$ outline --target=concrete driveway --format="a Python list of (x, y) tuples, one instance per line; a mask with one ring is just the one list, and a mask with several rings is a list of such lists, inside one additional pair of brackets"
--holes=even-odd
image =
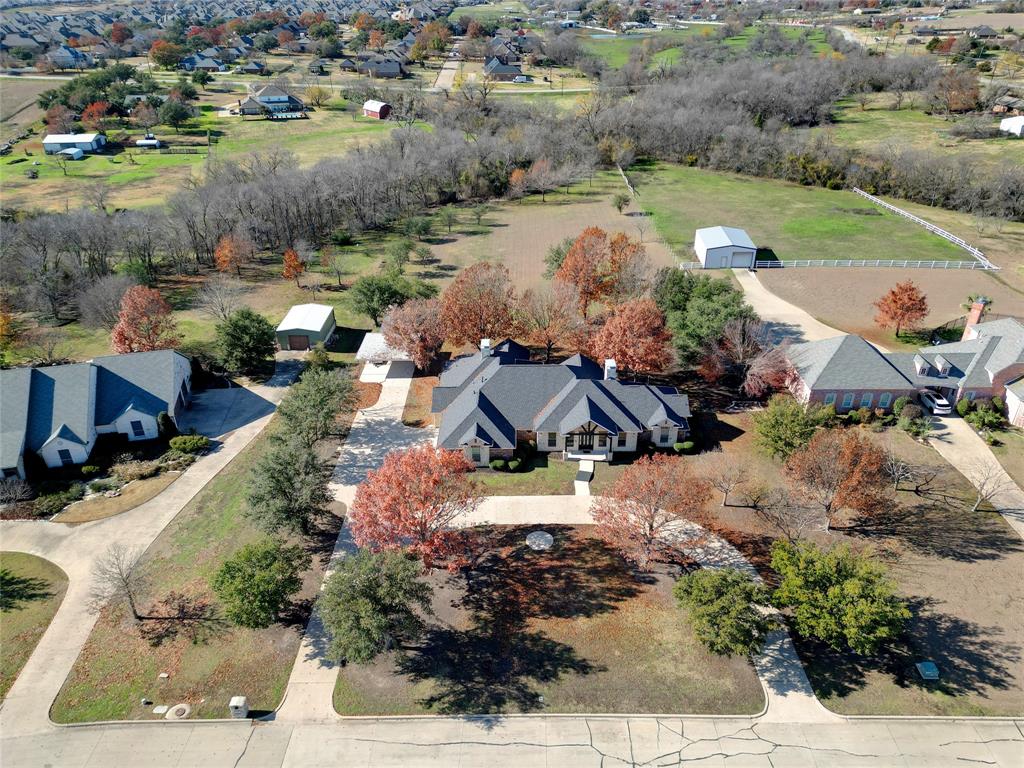
[(745, 300), (765, 322), (769, 324), (774, 339), (778, 342), (788, 340), (796, 343), (831, 338), (844, 333), (819, 321), (799, 307), (782, 299), (763, 286), (754, 273), (746, 269), (733, 269), (732, 271), (744, 293)]

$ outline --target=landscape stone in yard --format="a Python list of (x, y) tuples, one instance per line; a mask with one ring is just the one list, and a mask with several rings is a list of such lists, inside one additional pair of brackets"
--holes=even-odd
[(158, 705), (151, 711), (155, 715), (164, 715), (168, 712), (169, 708), (167, 705)]
[(532, 549), (536, 551), (544, 551), (550, 549), (553, 545), (553, 537), (550, 533), (543, 531), (534, 531), (526, 536), (527, 545)]

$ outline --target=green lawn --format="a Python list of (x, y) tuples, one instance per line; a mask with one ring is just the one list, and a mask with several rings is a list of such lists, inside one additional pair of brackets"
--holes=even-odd
[(1005, 470), (1020, 487), (1024, 489), (1024, 431), (1015, 428), (994, 433), (1001, 445), (992, 446), (992, 451)]
[[(826, 41), (826, 35), (823, 29), (810, 30), (808, 38), (811, 50), (815, 54), (828, 54), (833, 50)], [(747, 48), (756, 35), (758, 27), (748, 26), (738, 35), (726, 38), (725, 42), (727, 46), (734, 48)], [(779, 25), (777, 29), (781, 30), (783, 34), (793, 39), (800, 39), (808, 30), (804, 28)]]
[(718, 225), (744, 228), (759, 247), (772, 250), (778, 259), (873, 259), (970, 260), (967, 253), (909, 221), (881, 209), (850, 191), (839, 191), (673, 165), (659, 164), (629, 171), (638, 187), (640, 204), (652, 218), (659, 233), (682, 260), (693, 260), (692, 247), (695, 228)]
[(491, 3), (481, 5), (461, 7), (456, 8), (449, 16), (449, 21), (456, 22), (460, 17), (467, 16), (482, 22), (497, 22), (505, 17), (518, 16), (524, 18), (531, 15), (531, 10), (519, 0), (506, 0), (505, 2)]
[[(1004, 136), (987, 139), (964, 139), (953, 137), (949, 132), (954, 123), (938, 115), (927, 114), (920, 109), (905, 107), (897, 111), (890, 108), (893, 102), (890, 94), (880, 94), (872, 99), (864, 110), (854, 101), (849, 99), (838, 102), (832, 123), (812, 129), (816, 132), (827, 132), (842, 146), (875, 153), (887, 145), (933, 150), (945, 154), (956, 152), (994, 164), (1009, 162), (1024, 163), (1024, 142)], [(998, 115), (990, 118), (993, 125), (998, 125)], [(915, 96), (915, 102), (922, 103), (922, 97)]]
[(573, 480), (578, 469), (578, 462), (563, 460), (559, 457), (540, 452), (518, 472), (502, 472), (485, 469), (476, 471), (472, 477), (479, 484), (481, 495), (511, 496), (520, 495), (568, 495), (574, 492)]
[[(53, 706), (52, 715), (57, 722), (82, 722), (110, 719), (152, 718), (152, 706), (141, 706), (143, 696), (159, 704), (190, 703), (195, 718), (227, 717), (227, 701), (234, 695), (246, 695), (253, 710), (271, 710), (279, 704), (297, 651), (304, 614), (299, 610), (289, 625), (277, 624), (265, 630), (244, 629), (222, 622), (208, 624), (197, 643), (180, 634), (156, 644), (143, 639), (119, 606), (105, 609)], [(175, 518), (144, 555), (140, 566), (152, 583), (143, 602), (146, 607), (174, 590), (219, 605), (207, 583), (223, 562), (243, 546), (265, 535), (246, 516), (246, 477), (251, 466), (265, 449), (270, 435), (266, 431), (224, 468)], [(325, 559), (315, 555), (313, 567), (305, 574), (305, 586), (299, 598), (309, 598), (317, 592)], [(334, 534), (327, 530), (320, 545), (329, 547)], [(161, 681), (159, 673), (168, 672), (169, 678)]]
[[(700, 34), (702, 27), (693, 26), (686, 29), (634, 32), (605, 37), (606, 33), (584, 30), (579, 35), (584, 49), (603, 60), (609, 67), (620, 68), (628, 62), (632, 51), (640, 46), (657, 41), (669, 41), (674, 44), (680, 42), (689, 37)], [(678, 50), (673, 54), (669, 52), (672, 48), (654, 55), (663, 59), (673, 56), (678, 59)]]
[(49, 561), (24, 553), (0, 552), (0, 701), (5, 697), (60, 605), (67, 588), (67, 577), (61, 569)]

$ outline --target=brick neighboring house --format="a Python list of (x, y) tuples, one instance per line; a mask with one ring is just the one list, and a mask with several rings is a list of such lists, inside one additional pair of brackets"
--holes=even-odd
[(517, 445), (534, 439), (539, 452), (561, 452), (567, 459), (611, 460), (613, 453), (634, 453), (643, 442), (668, 448), (689, 434), (689, 399), (674, 388), (619, 381), (614, 360), (606, 360), (604, 367), (579, 353), (558, 364), (531, 363), (528, 350), (510, 339), (494, 347), (485, 339), (477, 353), (456, 359), (441, 375), (439, 384), (433, 391), (432, 412), (439, 423), (437, 446), (462, 451), (473, 464), (484, 467), (491, 459), (511, 457)]
[(859, 336), (849, 334), (825, 340), (792, 345), (787, 353), (792, 367), (789, 386), (795, 397), (805, 403), (833, 404), (840, 413), (862, 407), (889, 410), (893, 401), (902, 395), (913, 396), (923, 388), (937, 391), (953, 404), (961, 399), (1006, 397), (1009, 385), (1016, 393), (1024, 376), (1024, 323), (1014, 318), (980, 322), (987, 303), (979, 300), (970, 310), (961, 341), (920, 348), (917, 352), (883, 353)]

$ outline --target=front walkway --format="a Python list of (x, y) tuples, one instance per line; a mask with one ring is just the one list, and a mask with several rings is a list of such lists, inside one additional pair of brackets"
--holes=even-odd
[(999, 487), (1007, 489), (995, 495), (991, 502), (993, 506), (1019, 535), (1024, 539), (1024, 493), (1003, 469), (989, 448), (978, 434), (960, 417), (953, 415), (933, 418), (938, 429), (929, 434), (929, 444), (948, 462), (955, 467), (976, 487), (981, 474), (987, 470), (993, 471), (998, 477)]
[(186, 504), (264, 428), (300, 367), (296, 362), (279, 363), (273, 379), (247, 390), (245, 410), (250, 416), (253, 408), (266, 411), (264, 415), (237, 426), (209, 453), (201, 457), (173, 483), (151, 500), (120, 515), (74, 526), (37, 520), (0, 522), (0, 549), (30, 553), (54, 562), (65, 571), (69, 580), (68, 590), (59, 609), (0, 707), (0, 732), (4, 737), (50, 731), (49, 710), (86, 642), (98, 617), (89, 607), (93, 563), (113, 544), (120, 544), (132, 549), (145, 550)]

